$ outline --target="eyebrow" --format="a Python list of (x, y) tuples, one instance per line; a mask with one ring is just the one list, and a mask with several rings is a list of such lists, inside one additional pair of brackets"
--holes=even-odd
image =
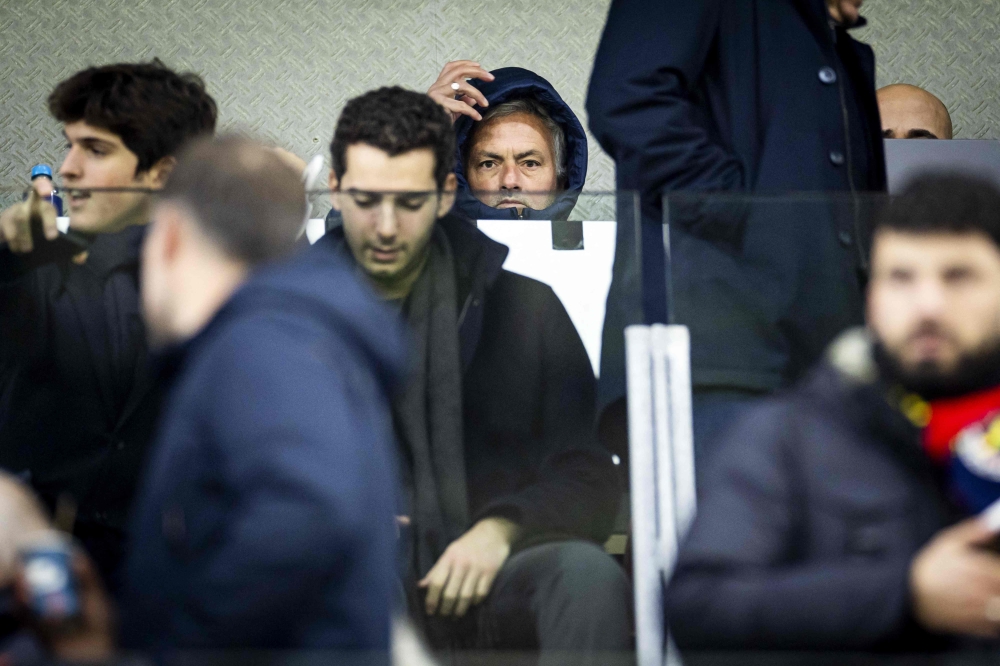
[[(521, 153), (514, 154), (515, 162), (528, 157), (544, 157), (540, 151), (536, 149), (531, 149)], [(501, 155), (484, 151), (475, 156), (478, 160), (485, 159), (500, 161), (504, 159)]]
[(923, 138), (938, 139), (939, 137), (929, 130), (923, 129), (911, 129), (907, 134), (907, 138), (913, 139), (914, 138)]
[[(77, 139), (77, 142), (89, 146), (98, 145), (102, 145), (114, 148), (118, 145), (113, 142), (96, 136), (85, 136)], [(61, 133), (68, 142), (72, 142), (72, 141), (65, 131)]]

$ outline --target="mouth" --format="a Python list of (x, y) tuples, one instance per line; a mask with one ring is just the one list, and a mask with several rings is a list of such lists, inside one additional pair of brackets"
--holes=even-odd
[(71, 189), (66, 192), (69, 200), (70, 206), (74, 207), (78, 206), (91, 197), (91, 192), (75, 189)]
[(528, 205), (521, 201), (514, 199), (503, 199), (494, 207), (498, 208), (525, 207)]
[(398, 258), (401, 251), (397, 248), (370, 248), (371, 256), (376, 263), (394, 263)]

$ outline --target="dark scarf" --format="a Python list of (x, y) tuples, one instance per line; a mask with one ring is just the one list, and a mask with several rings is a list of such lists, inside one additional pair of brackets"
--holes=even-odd
[(396, 429), (403, 457), (402, 474), (412, 522), (411, 561), (417, 581), (429, 571), (448, 545), (468, 529), (469, 513), (464, 454), (462, 382), (459, 346), (455, 271), (450, 242), (440, 227), (435, 226), (426, 265), (407, 299), (405, 312), (413, 337), (413, 361), (410, 379), (395, 408)]

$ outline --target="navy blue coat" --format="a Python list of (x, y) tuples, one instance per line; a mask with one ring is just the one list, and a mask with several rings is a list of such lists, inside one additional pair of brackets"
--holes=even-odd
[(404, 363), (400, 326), (343, 264), (310, 249), (289, 263), (264, 270), (242, 287), (198, 335), (169, 357), (176, 374), (141, 490), (132, 527), (122, 619), (124, 642), (130, 647), (160, 652), (176, 648), (342, 649), (383, 651), (388, 647), (395, 576), (395, 462), (389, 391)]
[[(609, 297), (602, 372), (602, 403), (623, 393), (622, 327), (640, 320), (663, 321), (667, 314), (660, 194), (678, 191), (774, 194), (805, 191), (854, 193), (884, 189), (885, 177), (879, 118), (874, 92), (874, 57), (870, 48), (851, 39), (844, 29), (831, 27), (824, 0), (705, 0), (681, 3), (662, 0), (614, 0), (597, 55), (587, 100), (591, 131), (617, 164), (617, 188), (642, 192), (641, 263), (627, 211), (621, 214), (614, 281)], [(695, 386), (771, 390), (808, 368), (839, 330), (862, 320), (860, 272), (864, 270), (867, 232), (857, 217), (818, 203), (794, 208), (737, 206), (731, 203), (672, 212), (671, 238), (674, 321), (691, 327)]]
[(700, 484), (698, 511), (665, 598), (672, 633), (681, 647), (717, 649), (887, 649), (917, 651), (942, 641), (919, 628), (912, 616), (908, 573), (913, 556), (931, 537), (958, 517), (946, 497), (939, 474), (920, 448), (920, 431), (889, 403), (889, 388), (866, 373), (845, 369), (864, 366), (839, 362), (822, 364), (794, 389), (763, 401), (732, 426), (724, 446), (710, 456)]
[[(568, 218), (585, 183), (588, 164), (588, 147), (586, 133), (574, 112), (547, 80), (531, 71), (516, 67), (507, 67), (491, 71), (495, 78), (490, 82), (471, 80), (471, 84), (480, 90), (493, 108), (505, 102), (525, 98), (532, 98), (538, 101), (563, 130), (566, 138), (566, 171), (565, 194), (557, 198), (553, 204), (544, 210), (524, 209), (519, 219), (563, 220)], [(459, 195), (455, 207), (470, 219), (511, 219), (519, 217), (516, 209), (497, 209), (482, 203), (472, 195), (465, 174), (464, 159), (468, 141), (475, 122), (467, 116), (461, 116), (455, 123), (457, 149), (455, 170), (459, 183)]]

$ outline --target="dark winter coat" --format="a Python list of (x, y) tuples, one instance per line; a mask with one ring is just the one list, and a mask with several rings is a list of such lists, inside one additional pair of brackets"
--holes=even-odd
[[(465, 219), (453, 214), (439, 220), (450, 242), (456, 266), (459, 342), (462, 358), (466, 478), (471, 522), (493, 515), (507, 517), (521, 524), (526, 542), (553, 537), (574, 537), (603, 542), (609, 535), (621, 492), (610, 455), (598, 445), (594, 434), (595, 380), (584, 346), (561, 302), (549, 286), (502, 269), (508, 248), (492, 240)], [(341, 227), (330, 231), (317, 245), (337, 254), (348, 254)]]
[(32, 254), (15, 255), (0, 247), (0, 466), (28, 481), (52, 509), (60, 498), (77, 506), (74, 532), (95, 560), (106, 582), (114, 588), (122, 555), (127, 518), (161, 402), (161, 391), (155, 386), (148, 368), (145, 328), (140, 316), (138, 293), (138, 262), (144, 227), (132, 227), (118, 233), (98, 236), (90, 247), (87, 261), (80, 266), (70, 258), (81, 249), (62, 241), (40, 244)]
[(765, 400), (728, 429), (724, 445), (711, 455), (700, 478), (698, 511), (665, 597), (670, 627), (680, 646), (716, 649), (890, 649), (915, 651), (942, 644), (919, 628), (912, 616), (908, 573), (915, 553), (957, 516), (944, 493), (939, 473), (922, 451), (919, 431), (891, 401), (889, 388), (879, 381), (866, 347), (851, 332), (832, 346), (830, 358), (792, 390)]
[(168, 356), (172, 385), (133, 519), (122, 617), (124, 642), (130, 647), (160, 652), (172, 649), (288, 649), (385, 651), (388, 647), (395, 575), (396, 531), (396, 477), (389, 390), (405, 367), (401, 326), (344, 264), (309, 250), (288, 263), (267, 269), (248, 280), (196, 337)]
[[(777, 195), (792, 192), (838, 192), (852, 194), (885, 188), (885, 172), (878, 111), (874, 91), (874, 57), (870, 48), (852, 39), (843, 28), (831, 26), (825, 0), (707, 0), (682, 4), (657, 0), (614, 0), (597, 55), (587, 101), (591, 131), (616, 162), (618, 190), (638, 190), (642, 195), (641, 258), (636, 252), (632, 211), (621, 211), (614, 281), (609, 295), (602, 372), (602, 402), (624, 394), (622, 328), (638, 319), (664, 321), (668, 303), (664, 259), (662, 193), (679, 191)], [(841, 329), (862, 322), (861, 274), (865, 268), (868, 236), (864, 218), (851, 202), (833, 205), (821, 200), (789, 206), (731, 201), (671, 210), (672, 295), (669, 300), (675, 322), (688, 325), (692, 334), (693, 378), (696, 386), (764, 391), (778, 387), (806, 370)]]

